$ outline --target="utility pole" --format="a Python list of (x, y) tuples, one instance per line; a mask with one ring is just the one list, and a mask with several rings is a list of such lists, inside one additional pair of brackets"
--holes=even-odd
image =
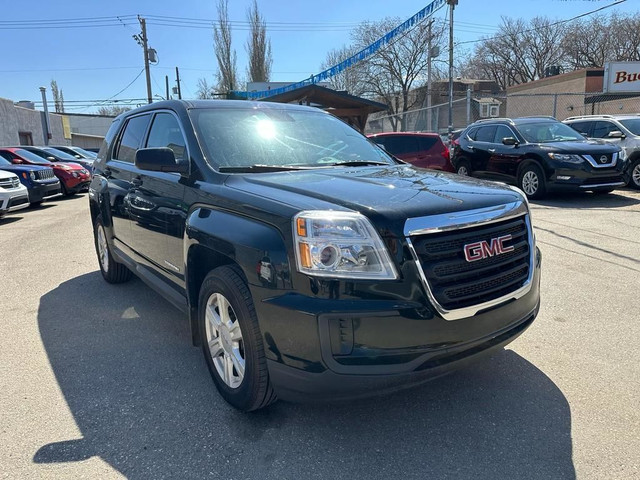
[(177, 66), (176, 68), (176, 77), (177, 89), (178, 99), (182, 99), (181, 92), (180, 79), (179, 74), (179, 70)]
[(141, 27), (141, 35), (133, 35), (133, 38), (142, 46), (144, 53), (144, 61), (146, 77), (146, 82), (148, 101), (149, 104), (152, 103), (152, 96), (151, 83), (149, 63), (149, 56), (148, 41), (146, 29), (146, 20), (138, 15), (138, 19)]
[(43, 104), (45, 124), (44, 126), (45, 128), (44, 142), (45, 146), (49, 145), (49, 140), (51, 137), (49, 121), (49, 117), (47, 100), (46, 95), (46, 87), (38, 87), (41, 93)]
[(165, 81), (166, 95), (165, 100), (169, 100), (170, 99), (169, 92), (169, 82), (168, 75), (165, 75)]
[(448, 112), (449, 120), (448, 129), (449, 139), (451, 140), (453, 129), (453, 44), (454, 38), (453, 34), (454, 22), (454, 7), (458, 4), (458, 0), (446, 0), (446, 2), (449, 6), (449, 53), (449, 95)]

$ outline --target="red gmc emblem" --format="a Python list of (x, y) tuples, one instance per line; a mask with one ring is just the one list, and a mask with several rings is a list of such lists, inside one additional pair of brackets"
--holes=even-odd
[(489, 242), (485, 241), (476, 242), (464, 245), (464, 251), (465, 257), (468, 262), (472, 262), (510, 252), (514, 250), (514, 246), (505, 246), (504, 242), (512, 239), (512, 235), (504, 235), (490, 240)]

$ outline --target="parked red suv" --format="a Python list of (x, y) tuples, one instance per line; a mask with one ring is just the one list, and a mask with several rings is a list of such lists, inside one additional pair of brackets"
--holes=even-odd
[(449, 151), (438, 134), (434, 133), (402, 132), (389, 132), (367, 135), (371, 140), (380, 145), (389, 153), (400, 159), (418, 167), (427, 168), (451, 172), (455, 171), (450, 161), (449, 155)]
[(40, 165), (52, 168), (56, 177), (60, 180), (62, 191), (64, 195), (70, 195), (87, 189), (91, 178), (90, 172), (83, 167), (75, 163), (65, 162), (51, 162), (35, 154), (20, 147), (4, 147), (0, 149), (0, 155), (15, 164)]

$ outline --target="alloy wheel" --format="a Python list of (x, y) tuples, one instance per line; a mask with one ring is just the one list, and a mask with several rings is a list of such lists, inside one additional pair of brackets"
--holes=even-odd
[(640, 163), (638, 163), (632, 171), (631, 178), (633, 183), (636, 187), (640, 187)]
[(104, 272), (108, 272), (109, 266), (109, 254), (107, 242), (106, 237), (103, 226), (99, 225), (97, 229), (97, 239), (98, 253), (100, 264)]
[(233, 308), (225, 296), (219, 293), (213, 293), (207, 301), (205, 316), (206, 339), (210, 355), (217, 373), (227, 386), (233, 389), (238, 388), (244, 379), (245, 369), (245, 353), (242, 333), (238, 319)]
[(538, 177), (536, 173), (532, 171), (527, 171), (522, 178), (522, 189), (526, 194), (530, 196), (535, 195), (539, 187), (539, 181)]

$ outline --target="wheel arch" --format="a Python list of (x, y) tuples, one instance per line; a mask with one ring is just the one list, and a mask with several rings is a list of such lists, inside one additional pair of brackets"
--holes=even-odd
[(541, 158), (535, 155), (528, 155), (522, 159), (518, 166), (516, 177), (516, 181), (518, 181), (523, 170), (528, 166), (532, 164), (536, 165), (543, 172), (545, 176), (545, 180), (548, 180), (551, 174), (549, 170), (546, 168), (544, 163)]
[(239, 274), (247, 284), (256, 304), (260, 301), (255, 298), (256, 287), (265, 289), (265, 285), (260, 282), (260, 274), (257, 267), (266, 256), (272, 259), (274, 269), (284, 267), (289, 268), (289, 262), (284, 239), (276, 228), (263, 222), (206, 206), (196, 206), (189, 214), (186, 222), (184, 248), (185, 270), (185, 285), (189, 310), (189, 316), (193, 345), (200, 345), (201, 341), (198, 326), (198, 302), (200, 290), (203, 280), (211, 270), (226, 265), (235, 266)]

